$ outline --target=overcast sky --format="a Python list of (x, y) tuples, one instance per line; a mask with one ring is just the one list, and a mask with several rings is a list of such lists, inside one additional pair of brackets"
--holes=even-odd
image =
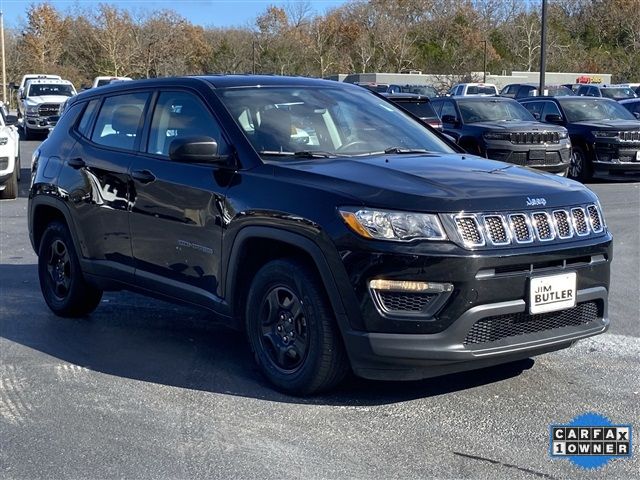
[[(112, 0), (108, 1), (90, 0), (49, 0), (49, 2), (59, 10), (64, 11), (75, 6), (92, 8), (101, 3), (106, 3), (116, 6), (136, 11), (140, 10), (169, 9), (175, 10), (193, 23), (205, 26), (244, 26), (253, 20), (270, 5), (284, 6), (288, 3), (296, 3), (296, 0), (285, 1), (269, 0)], [(4, 13), (6, 27), (14, 27), (26, 19), (26, 11), (30, 4), (41, 2), (30, 0), (0, 0), (0, 8)], [(316, 12), (323, 12), (330, 8), (345, 4), (347, 0), (311, 0), (310, 3)]]

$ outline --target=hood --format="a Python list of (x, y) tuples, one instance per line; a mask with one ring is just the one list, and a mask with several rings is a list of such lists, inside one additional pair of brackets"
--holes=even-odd
[(27, 104), (32, 105), (37, 105), (45, 103), (50, 103), (61, 104), (68, 100), (70, 97), (59, 95), (47, 95), (43, 96), (31, 96), (26, 99)]
[(546, 132), (565, 131), (564, 127), (551, 124), (546, 124), (536, 121), (490, 121), (467, 124), (467, 126), (477, 128), (483, 130), (515, 132), (525, 132), (546, 131)]
[(544, 199), (547, 208), (573, 205), (596, 201), (597, 197), (580, 183), (554, 175), (531, 169), (463, 154), (431, 154), (409, 155), (405, 154), (358, 158), (319, 159), (277, 163), (274, 173), (311, 187), (336, 191), (353, 199), (356, 207), (359, 203), (368, 207), (391, 208), (410, 211), (437, 212), (525, 210), (539, 208), (527, 206), (529, 199)]
[(596, 129), (624, 130), (640, 130), (640, 121), (632, 120), (602, 120), (600, 121), (593, 121), (573, 122), (573, 125)]

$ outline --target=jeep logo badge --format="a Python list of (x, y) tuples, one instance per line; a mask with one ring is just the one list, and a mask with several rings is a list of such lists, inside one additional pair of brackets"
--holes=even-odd
[(538, 205), (546, 206), (547, 202), (545, 198), (533, 198), (527, 197), (526, 201), (526, 205), (529, 206), (540, 206)]

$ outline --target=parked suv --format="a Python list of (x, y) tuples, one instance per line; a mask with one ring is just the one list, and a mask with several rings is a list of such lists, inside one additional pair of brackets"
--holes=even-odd
[(573, 146), (569, 176), (580, 181), (587, 181), (594, 175), (610, 175), (640, 172), (640, 121), (622, 105), (612, 100), (601, 98), (575, 97), (542, 98), (536, 97), (520, 100), (523, 106), (539, 119), (549, 124), (559, 125), (567, 128)]
[(21, 164), (20, 159), (20, 153), (19, 134), (16, 125), (18, 121), (17, 117), (13, 115), (6, 115), (4, 110), (0, 108), (0, 199), (13, 199), (17, 197), (18, 193), (18, 185), (21, 176), (20, 173)]
[(48, 79), (35, 79), (27, 81), (20, 98), (20, 102), (18, 105), (19, 114), (24, 118), (22, 124), (26, 140), (30, 139), (38, 132), (48, 132), (57, 122), (62, 106), (69, 98), (77, 93), (72, 83), (66, 80)]
[(579, 96), (602, 97), (620, 101), (621, 100), (631, 98), (636, 98), (637, 96), (633, 89), (628, 87), (616, 87), (612, 86), (608, 87), (604, 86), (588, 85), (581, 85), (578, 89), (576, 93)]
[(571, 155), (571, 145), (566, 128), (541, 124), (524, 108), (517, 102), (511, 99), (499, 97), (458, 97), (452, 98), (442, 97), (431, 101), (433, 107), (441, 118), (443, 125), (443, 132), (454, 138), (457, 144), (472, 154), (519, 165), (533, 167), (549, 172), (565, 175), (569, 166)]
[[(538, 91), (539, 85), (529, 84), (508, 84), (500, 91), (500, 95), (509, 98), (516, 99), (533, 96), (540, 96)], [(571, 96), (575, 94), (573, 90), (563, 85), (549, 85), (544, 87), (543, 94), (542, 96), (561, 96), (566, 95)]]
[(59, 316), (86, 316), (99, 305), (103, 290), (129, 289), (210, 309), (218, 320), (245, 330), (259, 368), (279, 390), (306, 395), (335, 386), (350, 369), (369, 379), (417, 379), (508, 362), (571, 346), (576, 340), (604, 332), (608, 327), (607, 304), (612, 243), (596, 194), (576, 182), (532, 170), (475, 157), (452, 149), (434, 132), (391, 103), (356, 86), (314, 79), (243, 75), (157, 79), (122, 83), (85, 91), (70, 100), (56, 128), (35, 153), (29, 204), (29, 234), (37, 254), (41, 289), (47, 305)]

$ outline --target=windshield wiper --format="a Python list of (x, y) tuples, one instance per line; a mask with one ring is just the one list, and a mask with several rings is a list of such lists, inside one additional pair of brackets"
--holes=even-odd
[(410, 154), (429, 153), (429, 151), (425, 149), (414, 148), (396, 147), (389, 147), (384, 150), (384, 154)]
[(329, 152), (321, 151), (310, 151), (298, 151), (294, 153), (294, 158), (334, 158), (337, 156)]

